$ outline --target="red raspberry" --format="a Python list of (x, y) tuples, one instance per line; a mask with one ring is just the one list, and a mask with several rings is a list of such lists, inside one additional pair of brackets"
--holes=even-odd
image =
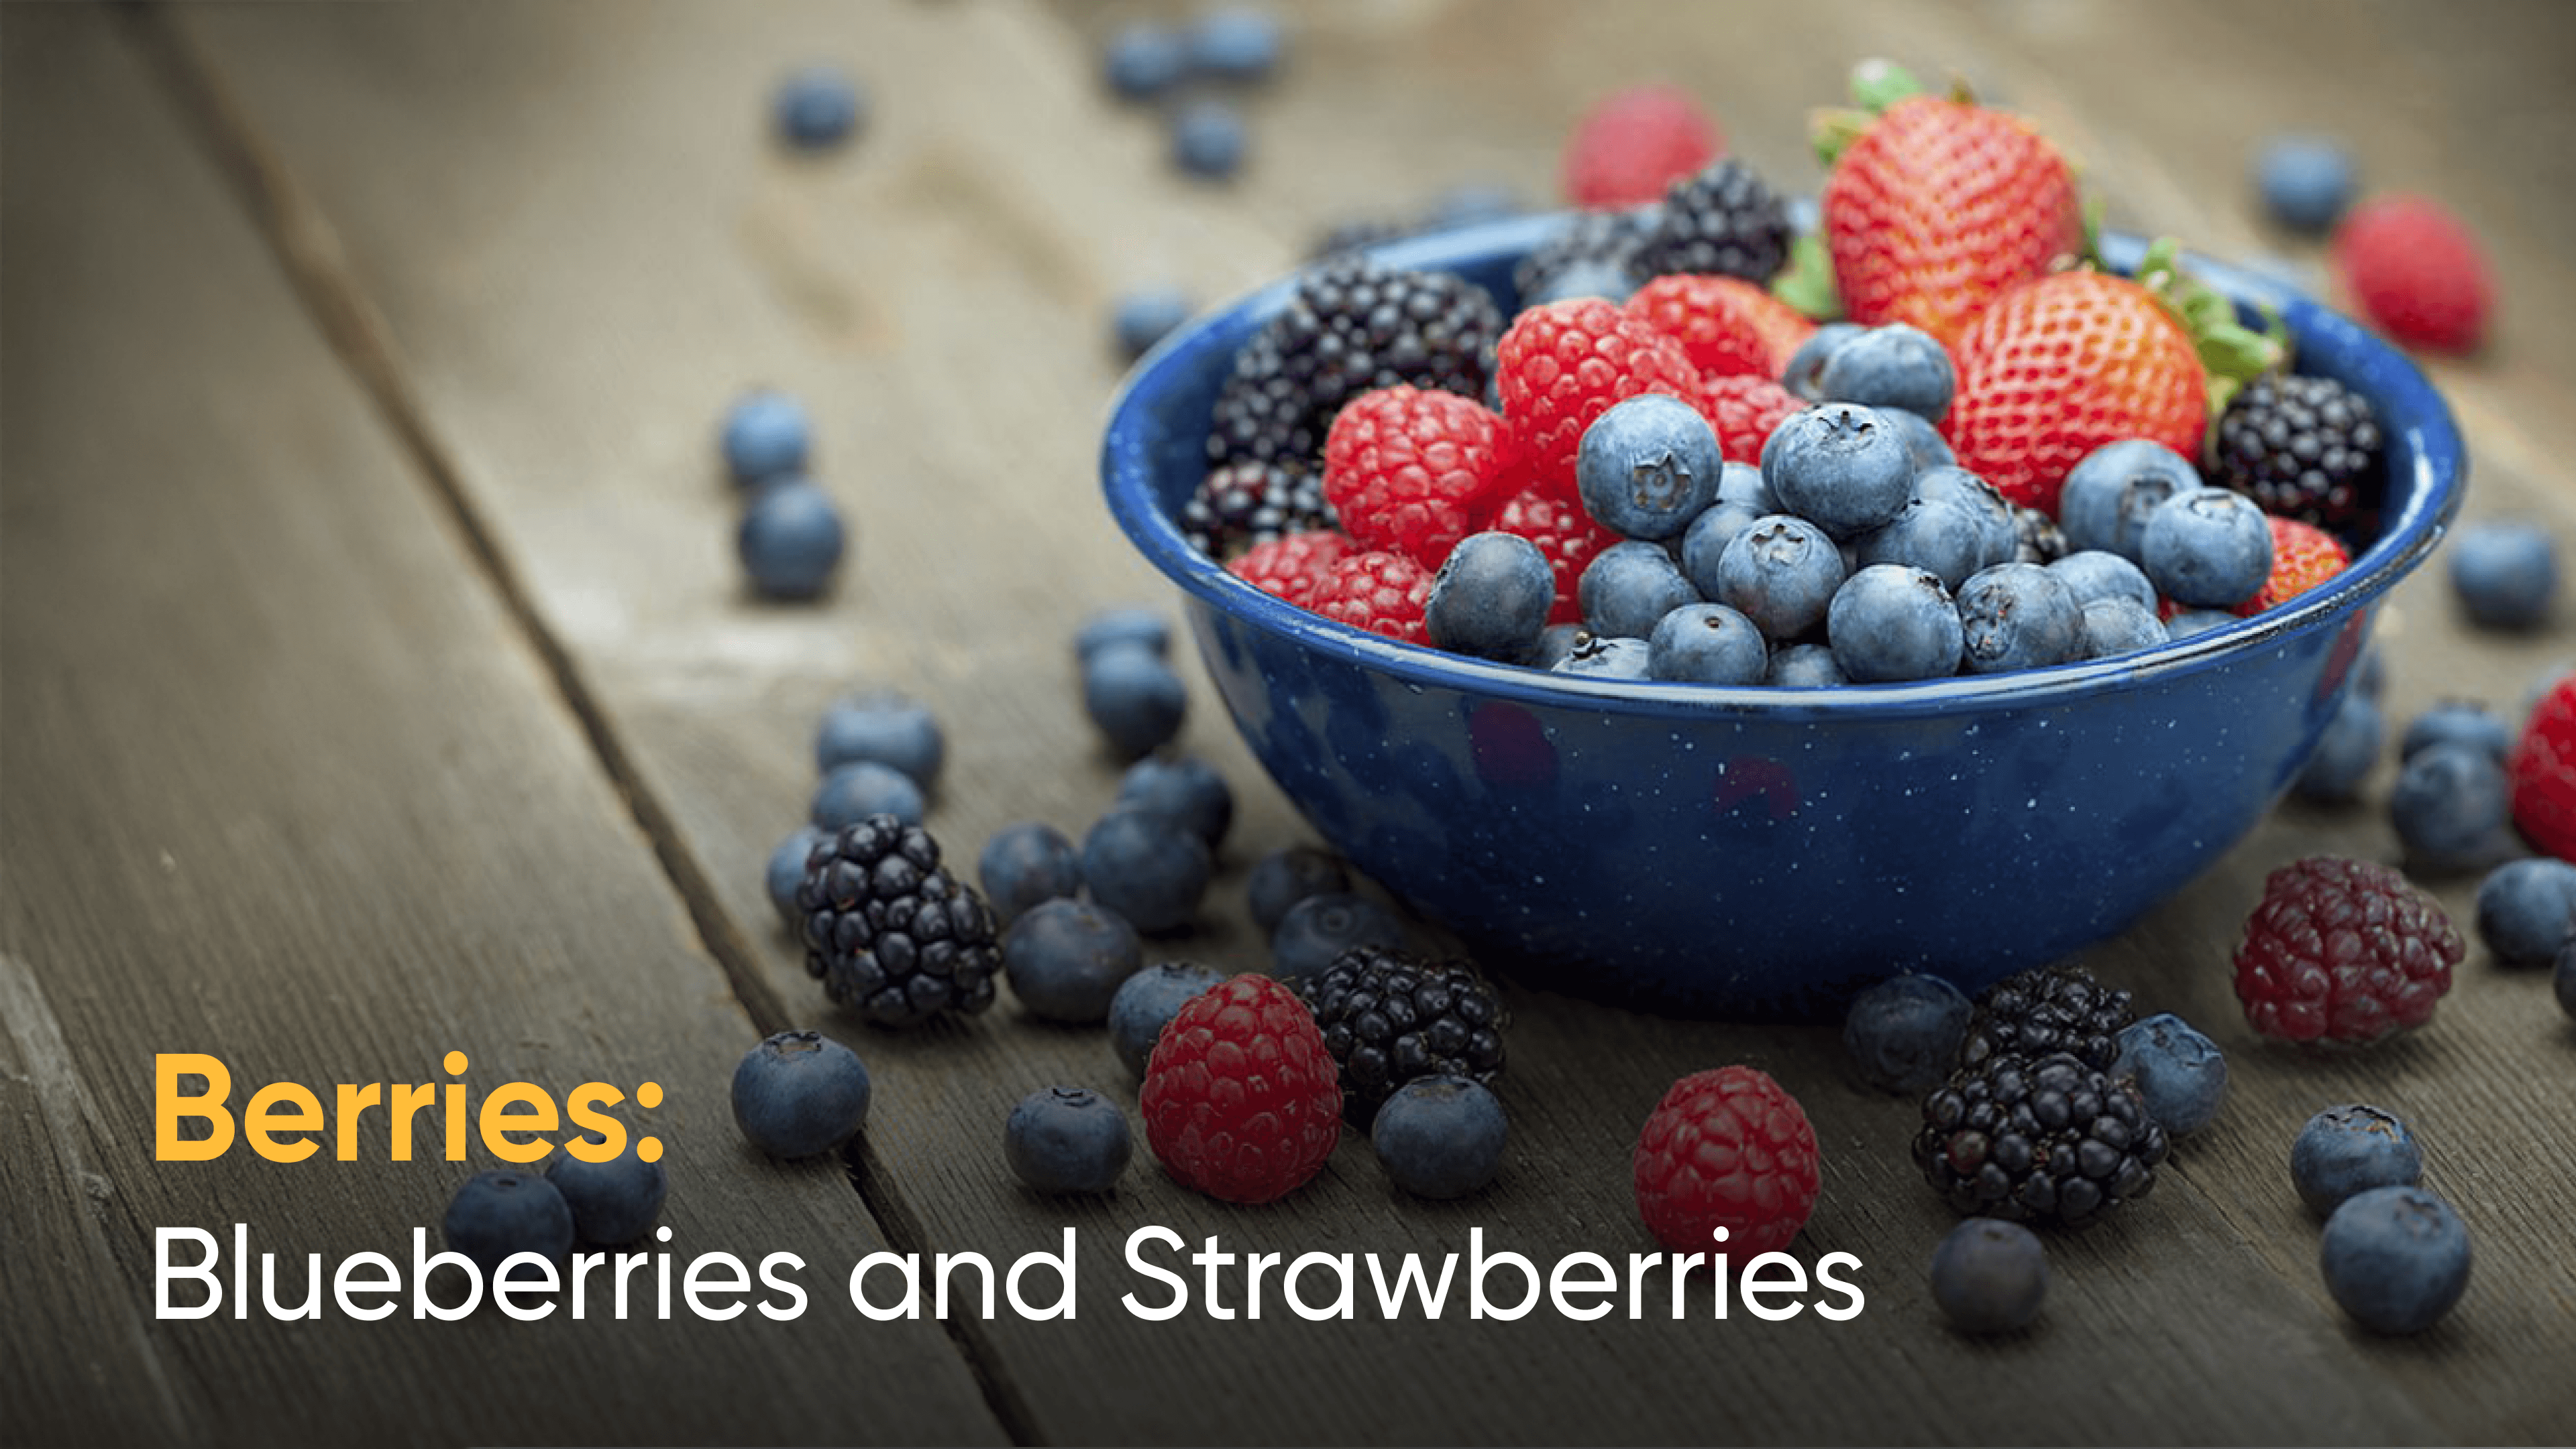
[(1635, 86), (1608, 95), (1584, 115), (1570, 135), (1561, 161), (1562, 185), (1568, 204), (1592, 208), (1618, 207), (1660, 200), (1669, 182), (1696, 173), (1723, 154), (1724, 141), (1719, 127), (1688, 94), (1670, 86)]
[(1299, 607), (1310, 607), (1311, 594), (1328, 569), (1356, 548), (1348, 536), (1336, 530), (1322, 529), (1289, 534), (1251, 547), (1226, 565), (1229, 571), (1258, 588)]
[(2264, 587), (2252, 598), (2234, 609), (2240, 617), (2249, 617), (2293, 598), (2339, 574), (2352, 561), (2349, 549), (2335, 536), (2310, 524), (2276, 514), (2267, 519), (2273, 540), (2273, 565)]
[(1672, 274), (1649, 280), (1625, 301), (1625, 311), (1681, 342), (1694, 365), (1704, 374), (1755, 374), (1774, 381), (1784, 373), (1792, 356), (1816, 329), (1816, 324), (1758, 284), (1736, 277), (1711, 274)]
[(2454, 353), (2473, 352), (2481, 343), (2492, 300), (2491, 272), (2475, 237), (2457, 217), (2429, 197), (2402, 195), (2372, 199), (2353, 208), (2336, 229), (2332, 257), (2343, 284), (2363, 316), (2401, 344)]
[[(1784, 1248), (1808, 1220), (1820, 1189), (1819, 1154), (1814, 1130), (1799, 1104), (1764, 1071), (1735, 1064), (1685, 1077), (1674, 1084), (1646, 1121), (1633, 1158), (1637, 1205), (1648, 1229), (1661, 1244), (1676, 1252), (1731, 1252), (1745, 1257)], [(1722, 1245), (1713, 1234), (1720, 1226), (1728, 1231)]]
[(1699, 377), (1681, 344), (1602, 298), (1578, 298), (1523, 309), (1497, 344), (1497, 384), (1505, 415), (1516, 438), (1532, 484), (1553, 495), (1575, 498), (1574, 464), (1583, 431), (1614, 403), (1642, 393), (1656, 392), (1690, 400)]
[(1330, 566), (1316, 582), (1304, 606), (1337, 621), (1413, 643), (1429, 645), (1425, 613), (1432, 572), (1405, 555), (1385, 550), (1352, 553)]
[(1751, 375), (1704, 375), (1689, 397), (1716, 431), (1723, 459), (1758, 466), (1763, 445), (1780, 424), (1808, 405), (1771, 378)]
[(2558, 859), (2576, 861), (2576, 674), (2558, 681), (2536, 704), (2508, 759), (2513, 819), (2533, 844)]
[(1618, 540), (1618, 535), (1600, 525), (1580, 503), (1532, 488), (1512, 495), (1495, 514), (1492, 527), (1526, 538), (1537, 544), (1548, 560), (1556, 581), (1555, 601), (1548, 617), (1548, 623), (1579, 623), (1583, 617), (1577, 590), (1582, 573), (1598, 554)]
[(2268, 875), (2264, 898), (2249, 917), (2234, 957), (2236, 993), (2257, 1032), (2281, 1040), (2365, 1045), (2429, 1021), (2465, 954), (2464, 940), (2437, 902), (2392, 868), (2372, 862), (2321, 856), (2301, 860)]
[(1429, 568), (1436, 568), (1460, 539), (1474, 530), (1512, 468), (1510, 437), (1502, 418), (1473, 399), (1440, 390), (1397, 385), (1367, 391), (1346, 404), (1335, 417), (1326, 440), (1323, 490), (1345, 530), (1362, 548), (1398, 550)]
[(1291, 989), (1268, 977), (1244, 973), (1223, 982), (1187, 1002), (1164, 1029), (1150, 1057), (1139, 1100), (1148, 1145), (1176, 1181), (1224, 1202), (1255, 1204), (1277, 1200), (1315, 1176), (1339, 1142), (1343, 1107), (1338, 1068), (1309, 1010)]

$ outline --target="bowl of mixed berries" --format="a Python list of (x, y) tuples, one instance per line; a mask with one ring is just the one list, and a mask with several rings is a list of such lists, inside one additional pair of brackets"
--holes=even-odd
[(1824, 1016), (1890, 973), (1933, 970), (1970, 990), (2121, 931), (2236, 843), (2285, 792), (2353, 682), (2381, 598), (2433, 549), (2461, 505), (2463, 451), (2444, 402), (2403, 354), (2315, 300), (2160, 242), (2093, 234), (2064, 158), (2019, 117), (1878, 77), (1839, 128), (1815, 207), (1792, 205), (1736, 158), (1701, 155), (1651, 197), (1569, 184), (1584, 209), (1453, 229), (1329, 256), (1168, 336), (1126, 379), (1103, 448), (1107, 502), (1134, 544), (1178, 585), (1209, 676), (1251, 751), (1316, 830), (1370, 875), (1502, 969), (1569, 992), (1670, 1011), (1765, 1019)]

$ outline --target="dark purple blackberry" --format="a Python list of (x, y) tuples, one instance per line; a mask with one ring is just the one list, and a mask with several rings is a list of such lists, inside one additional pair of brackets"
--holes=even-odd
[(2068, 962), (2024, 971), (1993, 986), (1980, 998), (1960, 1050), (1960, 1066), (1974, 1070), (2007, 1055), (2029, 1060), (2055, 1053), (2071, 1053), (2092, 1069), (2108, 1070), (2119, 1053), (2118, 1034), (2135, 1020), (2129, 991), (2102, 986), (2085, 968)]
[(1366, 1126), (1389, 1096), (1406, 1083), (1426, 1076), (1458, 1076), (1489, 1084), (1504, 1066), (1504, 1008), (1479, 973), (1462, 961), (1432, 961), (1398, 950), (1356, 945), (1299, 985), (1332, 1054), (1340, 1065), (1346, 1115), (1355, 1125)]
[(1215, 404), (1207, 444), (1212, 465), (1245, 460), (1287, 463), (1319, 472), (1324, 441), (1335, 413), (1350, 399), (1373, 388), (1406, 383), (1480, 398), (1486, 389), (1503, 320), (1492, 296), (1473, 283), (1449, 273), (1388, 269), (1361, 254), (1325, 262), (1301, 278), (1286, 306), (1244, 345)]
[(2361, 530), (2382, 493), (2382, 431), (2370, 403), (2331, 378), (2266, 373), (2245, 386), (2222, 413), (2212, 446), (2212, 482), (2248, 495), (2265, 510), (2347, 535)]
[(1955, 1073), (1923, 1101), (1923, 1126), (1912, 1147), (1916, 1162), (1945, 1201), (1962, 1214), (2083, 1227), (2149, 1191), (2168, 1146), (2166, 1134), (2147, 1112), (2134, 1086), (2061, 1052), (2032, 1059), (2006, 1056)]
[(1514, 286), (1524, 303), (1550, 295), (1553, 282), (1583, 268), (1624, 277), (1631, 286), (1637, 279), (1632, 265), (1637, 251), (1659, 215), (1659, 207), (1651, 206), (1578, 212), (1546, 240), (1533, 247), (1514, 268)]
[(925, 830), (880, 813), (835, 832), (811, 854), (795, 900), (803, 914), (807, 970), (822, 981), (830, 998), (880, 1026), (909, 1026), (946, 1012), (977, 1014), (992, 1005), (1001, 962), (995, 917), (980, 893), (954, 879), (941, 864), (938, 844)]
[(2024, 506), (2015, 506), (2013, 514), (2018, 547), (2016, 556), (2019, 561), (2045, 565), (2065, 556), (2070, 550), (2058, 523), (2042, 510)]
[(1635, 255), (1634, 270), (1644, 278), (1676, 273), (1720, 274), (1766, 283), (1780, 269), (1787, 258), (1790, 230), (1783, 201), (1758, 175), (1736, 158), (1725, 158), (1669, 186), (1657, 220)]
[(1281, 463), (1246, 460), (1211, 469), (1183, 508), (1182, 527), (1188, 541), (1206, 555), (1223, 563), (1242, 550), (1299, 531), (1338, 528), (1338, 517), (1325, 497), (1319, 473)]

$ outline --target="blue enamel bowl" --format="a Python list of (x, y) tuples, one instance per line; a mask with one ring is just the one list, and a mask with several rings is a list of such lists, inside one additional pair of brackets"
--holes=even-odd
[[(1175, 520), (1204, 471), (1203, 438), (1232, 356), (1290, 294), (1284, 281), (1198, 319), (1142, 360), (1113, 407), (1102, 459), (1107, 504), (1137, 548), (1176, 583), (1208, 672), (1249, 749), (1318, 833), (1374, 879), (1458, 936), (1488, 965), (1550, 989), (1666, 1013), (1758, 1020), (1813, 1019), (1837, 1013), (1856, 991), (1899, 970), (1935, 971), (1969, 990), (2116, 935), (2223, 855), (2281, 798), (2350, 686), (2380, 600), (2439, 543), (2465, 488), (2463, 447), (2446, 405), (2411, 362), (2352, 322), (2262, 279), (2199, 261), (2194, 270), (2244, 302), (2276, 306), (2297, 335), (2301, 370), (2339, 378), (2375, 403), (2389, 439), (2389, 484), (2378, 535), (2345, 573), (2285, 606), (2145, 653), (2016, 674), (1824, 689), (1737, 688), (1583, 679), (1468, 659), (1379, 637), (1294, 608), (1238, 580), (1187, 544)], [(1389, 264), (1457, 271), (1512, 304), (1510, 268), (1554, 223), (1530, 217), (1384, 248)], [(2141, 247), (2116, 237), (2105, 244), (2114, 264), (2133, 264)]]

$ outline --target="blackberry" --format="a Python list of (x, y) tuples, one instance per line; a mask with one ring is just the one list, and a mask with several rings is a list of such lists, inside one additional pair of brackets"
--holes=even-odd
[(2055, 520), (2043, 510), (2017, 505), (2012, 511), (2017, 547), (2016, 559), (2045, 566), (2065, 556), (2071, 551), (2068, 541)]
[(1658, 208), (1649, 207), (1579, 212), (1553, 235), (1532, 248), (1514, 268), (1514, 287), (1525, 304), (1548, 293), (1553, 283), (1579, 268), (1598, 268), (1634, 280), (1633, 259), (1660, 212)]
[(1388, 269), (1362, 254), (1327, 261), (1302, 277), (1287, 305), (1244, 345), (1215, 404), (1207, 446), (1212, 465), (1250, 459), (1319, 469), (1323, 443), (1334, 416), (1349, 399), (1373, 388), (1405, 383), (1480, 398), (1486, 391), (1503, 320), (1492, 296), (1473, 283), (1449, 273)]
[(946, 1012), (977, 1014), (992, 1006), (1001, 961), (995, 916), (979, 892), (955, 880), (941, 864), (939, 845), (925, 830), (880, 813), (840, 829), (813, 852), (798, 890), (809, 974), (821, 979), (830, 998), (875, 1024), (907, 1027)]
[(1768, 281), (1786, 261), (1790, 230), (1782, 199), (1741, 160), (1726, 158), (1669, 185), (1658, 219), (1636, 253), (1635, 269), (1641, 277), (1688, 273), (1728, 275), (1759, 283)]
[(2128, 990), (2105, 987), (2080, 965), (2063, 963), (2024, 971), (1997, 984), (1981, 996), (1960, 1049), (1959, 1066), (1975, 1070), (2007, 1056), (2028, 1061), (2058, 1052), (2073, 1055), (2090, 1068), (2107, 1071), (2119, 1056), (2119, 1033), (2136, 1019)]
[(2149, 1191), (2168, 1146), (2166, 1134), (2147, 1111), (2135, 1087), (2063, 1052), (2030, 1059), (2006, 1055), (1957, 1072), (1925, 1098), (1913, 1156), (1933, 1187), (1960, 1213), (2081, 1228)]
[(2265, 374), (2242, 388), (2221, 415), (2212, 447), (2212, 481), (2251, 497), (2265, 510), (2342, 534), (2357, 533), (2377, 504), (2381, 490), (2382, 431), (2370, 403), (2337, 381), (2323, 377)]
[(1484, 979), (1464, 961), (1430, 961), (1404, 951), (1363, 945), (1344, 950), (1328, 967), (1299, 985), (1340, 1071), (1346, 1114), (1355, 1125), (1368, 1126), (1382, 1104), (1404, 1084), (1424, 1077), (1455, 1076), (1488, 1085), (1504, 1066), (1504, 1008)]
[(1299, 531), (1339, 528), (1338, 517), (1325, 497), (1319, 472), (1285, 463), (1245, 460), (1211, 469), (1183, 507), (1182, 526), (1186, 539), (1208, 557), (1223, 562), (1246, 549)]

